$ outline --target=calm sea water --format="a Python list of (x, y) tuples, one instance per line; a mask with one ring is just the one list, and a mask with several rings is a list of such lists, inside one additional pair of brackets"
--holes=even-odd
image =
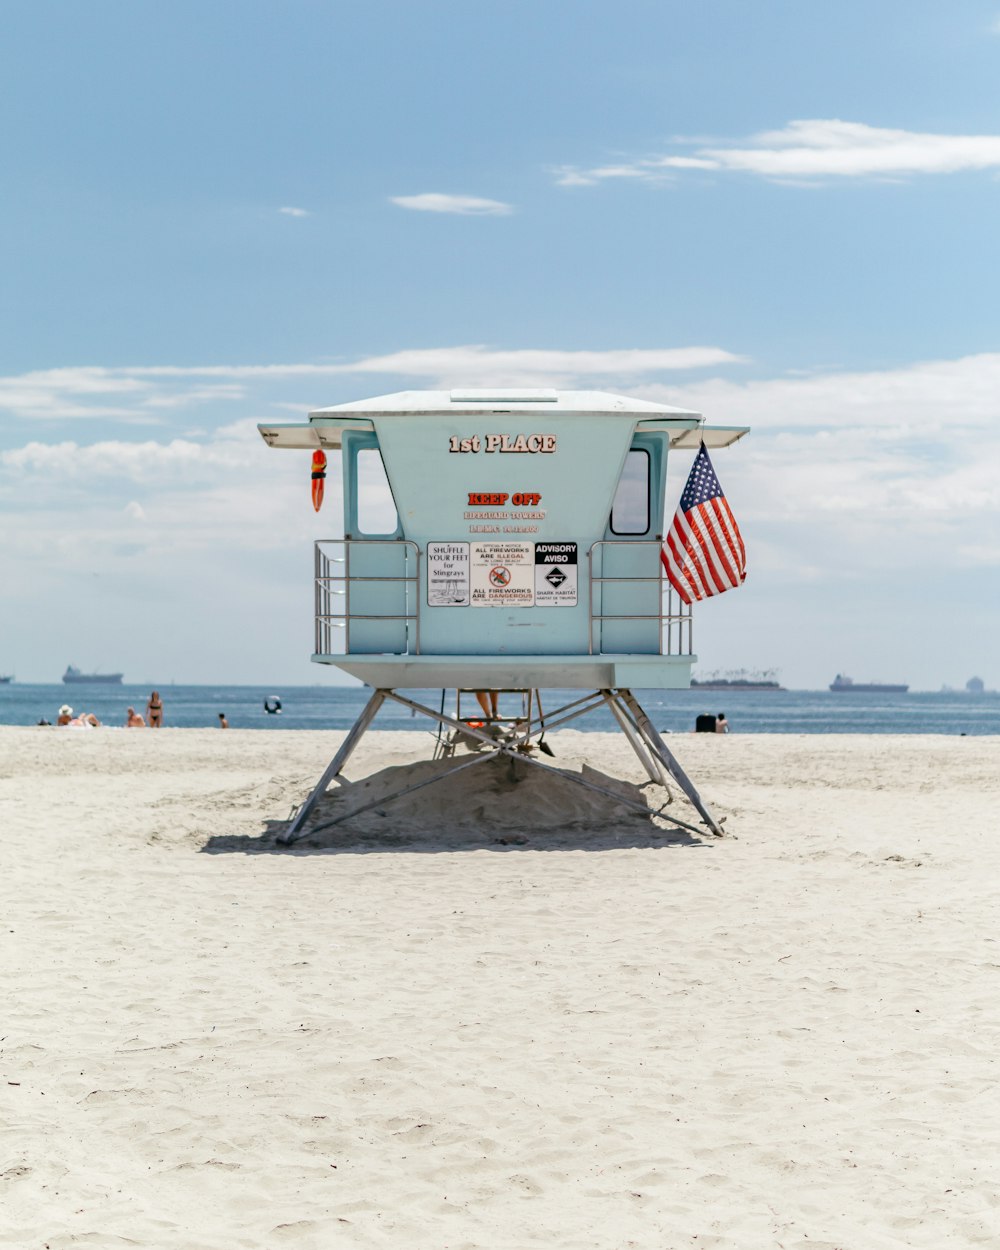
[[(826, 691), (747, 692), (635, 691), (659, 730), (680, 733), (692, 729), (697, 714), (725, 712), (734, 733), (896, 733), (1000, 735), (1000, 694), (910, 693), (903, 695), (836, 694)], [(216, 727), (218, 711), (225, 712), (232, 728), (270, 730), (283, 729), (348, 729), (371, 694), (366, 688), (177, 685), (161, 687), (167, 727)], [(128, 704), (143, 712), (150, 689), (145, 686), (82, 686), (15, 684), (0, 685), (0, 725), (35, 725), (42, 717), (54, 723), (60, 705), (68, 702), (77, 712), (90, 711), (108, 725), (123, 725)], [(386, 702), (378, 714), (373, 728), (426, 731), (430, 722), (412, 717), (408, 709)], [(573, 729), (607, 731), (617, 728), (609, 712), (601, 710), (573, 723)], [(543, 706), (549, 710), (583, 692), (543, 691)], [(441, 690), (411, 692), (413, 698), (434, 708), (440, 708)], [(520, 705), (517, 696), (505, 696), (500, 712), (514, 714)], [(281, 714), (269, 715), (264, 708), (265, 699), (274, 696), (281, 700)], [(449, 690), (444, 710), (454, 712), (454, 692)]]

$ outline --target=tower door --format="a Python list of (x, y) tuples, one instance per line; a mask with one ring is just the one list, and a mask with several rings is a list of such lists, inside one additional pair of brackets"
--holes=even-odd
[(594, 546), (593, 565), (595, 614), (595, 643), (602, 653), (659, 654), (661, 649), (661, 601), (660, 548), (662, 540), (663, 496), (666, 458), (664, 434), (636, 434), (626, 456), (603, 542)]

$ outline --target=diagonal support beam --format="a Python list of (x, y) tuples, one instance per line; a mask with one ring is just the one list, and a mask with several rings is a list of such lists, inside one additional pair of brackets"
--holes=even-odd
[(660, 758), (670, 775), (695, 807), (713, 834), (724, 837), (724, 832), (679, 763), (670, 751), (642, 708), (630, 690), (620, 688), (618, 695), (628, 709), (641, 733), (653, 752)]
[(668, 775), (664, 766), (651, 751), (624, 708), (618, 703), (613, 691), (607, 690), (602, 692), (610, 709), (651, 781), (662, 786), (669, 791), (667, 781)]
[(291, 826), (277, 838), (278, 842), (285, 845), (290, 845), (302, 836), (302, 829), (314, 807), (346, 763), (374, 718), (385, 699), (387, 691), (376, 689), (315, 788), (299, 809)]

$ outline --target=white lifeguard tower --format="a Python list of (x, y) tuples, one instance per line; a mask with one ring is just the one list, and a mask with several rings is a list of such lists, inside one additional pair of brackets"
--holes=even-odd
[[(676, 781), (713, 834), (721, 829), (632, 693), (633, 688), (688, 688), (694, 662), (691, 611), (669, 587), (661, 559), (667, 462), (671, 450), (726, 447), (748, 432), (743, 427), (707, 427), (698, 413), (601, 392), (507, 389), (404, 392), (313, 411), (307, 423), (258, 426), (269, 447), (342, 452), (344, 537), (315, 543), (315, 663), (335, 665), (374, 688), (369, 703), (281, 840), (289, 844), (301, 836), (313, 806), (337, 777), (386, 698), (406, 706), (482, 749), (456, 769), (506, 754), (543, 769), (555, 767), (527, 753), (549, 731), (604, 705), (610, 708), (652, 782)], [(462, 715), (462, 696), (481, 690), (521, 695), (519, 716)], [(399, 692), (433, 687), (456, 691), (454, 716), (427, 706)], [(588, 692), (542, 712), (543, 690)], [(599, 790), (570, 772), (562, 775)]]

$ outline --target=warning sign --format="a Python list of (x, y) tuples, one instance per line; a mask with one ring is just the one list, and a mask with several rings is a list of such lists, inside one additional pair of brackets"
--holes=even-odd
[(576, 606), (578, 581), (578, 548), (576, 542), (541, 542), (535, 544), (535, 605), (541, 607)]
[(529, 607), (534, 605), (533, 559), (534, 544), (511, 542), (486, 542), (471, 544), (470, 577), (472, 607)]
[(427, 542), (427, 601), (429, 606), (469, 606), (470, 584), (469, 573), (470, 551), (468, 542)]

